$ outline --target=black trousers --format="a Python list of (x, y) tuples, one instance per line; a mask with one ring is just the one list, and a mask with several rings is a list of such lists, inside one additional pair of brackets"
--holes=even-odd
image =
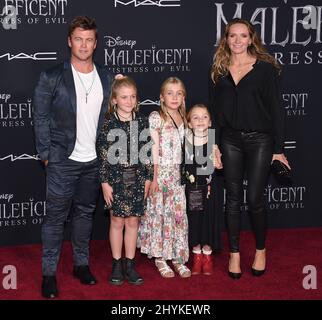
[(273, 153), (273, 145), (271, 136), (267, 133), (238, 131), (232, 129), (224, 128), (221, 140), (221, 147), (226, 193), (225, 215), (226, 219), (229, 240), (230, 252), (239, 252), (239, 242), (241, 211), (240, 209), (243, 199), (243, 180), (245, 176), (248, 182), (247, 187), (247, 201), (250, 213), (252, 225), (255, 233), (256, 245), (256, 249), (261, 250), (265, 248), (265, 243), (267, 223), (267, 215), (264, 205), (263, 196), (264, 190), (266, 185)]
[(57, 269), (63, 237), (65, 223), (71, 209), (71, 216), (72, 232), (71, 237), (73, 252), (74, 266), (89, 265), (89, 245), (92, 229), (92, 219), (98, 196), (99, 187), (98, 168), (98, 159), (87, 162), (79, 162), (68, 159), (58, 163), (49, 163), (46, 169), (47, 173), (47, 187), (46, 214), (42, 228), (42, 242), (43, 246), (42, 259), (42, 271), (43, 275), (55, 275)]

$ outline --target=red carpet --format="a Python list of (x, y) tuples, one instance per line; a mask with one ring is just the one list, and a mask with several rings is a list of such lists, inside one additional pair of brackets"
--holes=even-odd
[[(177, 276), (171, 279), (164, 279), (160, 277), (152, 261), (145, 256), (137, 252), (137, 267), (146, 282), (141, 286), (133, 286), (126, 283), (118, 288), (108, 284), (107, 278), (111, 270), (111, 254), (107, 241), (91, 241), (91, 268), (99, 283), (94, 286), (84, 286), (71, 276), (72, 266), (70, 242), (64, 243), (57, 277), (61, 300), (79, 299), (96, 300), (100, 299), (141, 300), (153, 299), (158, 300), (224, 300), (239, 299), (243, 300), (290, 299), (322, 299), (322, 228), (307, 229), (269, 230), (267, 243), (268, 261), (266, 274), (259, 278), (254, 278), (249, 271), (253, 257), (254, 240), (251, 232), (243, 232), (241, 236), (242, 271), (244, 276), (239, 280), (233, 280), (228, 277), (227, 272), (228, 254), (226, 237), (224, 240), (224, 248), (223, 253), (215, 255), (215, 273), (211, 276), (193, 276), (187, 279), (182, 279)], [(0, 299), (18, 300), (29, 299), (35, 300), (40, 299), (41, 273), (40, 263), (41, 259), (41, 245), (25, 245), (21, 246), (0, 248)], [(6, 265), (14, 265), (17, 270), (17, 290), (7, 290), (3, 288), (2, 283), (5, 276), (2, 269)], [(317, 289), (305, 290), (302, 285), (302, 280), (307, 275), (302, 273), (305, 265), (314, 265), (317, 270)]]

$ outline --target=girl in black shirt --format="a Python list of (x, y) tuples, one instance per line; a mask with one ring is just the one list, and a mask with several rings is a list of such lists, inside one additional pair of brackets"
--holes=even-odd
[(211, 127), (211, 117), (208, 108), (203, 104), (196, 104), (190, 108), (187, 117), (188, 125), (190, 130), (187, 131), (185, 142), (186, 161), (185, 166), (186, 182), (187, 213), (189, 225), (189, 244), (192, 248), (193, 258), (192, 275), (204, 274), (210, 276), (213, 272), (213, 258), (212, 251), (220, 248), (220, 228), (219, 219), (214, 210), (215, 203), (214, 198), (214, 181), (213, 144), (209, 136), (209, 127)]
[(247, 188), (247, 198), (256, 240), (256, 251), (254, 261), (251, 269), (254, 276), (264, 275), (266, 263), (265, 239), (267, 218), (263, 202), (263, 194), (272, 160), (278, 159), (290, 168), (287, 160), (283, 153), (284, 113), (280, 103), (279, 75), (280, 67), (272, 56), (267, 53), (252, 25), (247, 21), (240, 19), (233, 19), (227, 26), (218, 48), (215, 54), (211, 71), (211, 109), (216, 127), (216, 142), (220, 147), (216, 153), (216, 160), (219, 165), (223, 165), (226, 191), (226, 201), (225, 210), (230, 250), (230, 256), (228, 273), (231, 278), (238, 280), (241, 276), (239, 246), (240, 218), (240, 208), (243, 197), (243, 185), (244, 173), (246, 170)]

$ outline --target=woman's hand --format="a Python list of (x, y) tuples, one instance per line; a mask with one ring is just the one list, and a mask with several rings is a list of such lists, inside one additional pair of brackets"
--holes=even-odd
[(222, 169), (223, 167), (223, 165), (221, 159), (222, 154), (221, 153), (217, 144), (216, 143), (213, 147), (214, 161), (214, 165), (216, 169)]
[(151, 197), (154, 193), (159, 191), (160, 190), (158, 185), (157, 180), (153, 180), (151, 184), (150, 185), (148, 195)]
[(107, 205), (107, 206), (111, 207), (113, 200), (113, 189), (106, 181), (105, 183), (101, 183), (103, 194), (104, 199)]
[(288, 167), (288, 169), (292, 170), (291, 169), (291, 168), (286, 157), (285, 157), (284, 153), (280, 153), (282, 154), (273, 154), (272, 161), (273, 162), (274, 160), (278, 160), (280, 161)]

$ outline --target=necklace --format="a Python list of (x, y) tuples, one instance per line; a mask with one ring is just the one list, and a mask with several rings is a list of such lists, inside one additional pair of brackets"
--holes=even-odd
[[(173, 117), (175, 115), (172, 116), (168, 111), (166, 112), (172, 121), (175, 125), (177, 128), (177, 125)], [(180, 113), (179, 114), (180, 116), (182, 120), (183, 120), (183, 119)]]
[[(181, 142), (181, 146), (183, 149), (183, 142), (184, 144), (183, 140), (184, 138), (185, 137), (181, 136), (180, 131), (176, 123), (173, 118), (170, 114), (171, 113), (167, 112), (168, 116), (172, 119), (171, 120), (176, 128), (179, 138), (180, 144)], [(183, 122), (183, 117), (182, 120)]]
[(116, 111), (116, 113), (119, 118), (123, 118), (125, 120), (132, 120), (132, 113), (127, 117), (125, 117), (120, 114)]
[(96, 69), (94, 64), (93, 66), (93, 75), (92, 82), (89, 88), (87, 90), (85, 86), (85, 85), (78, 72), (74, 66), (73, 67), (76, 72), (79, 79), (85, 92), (85, 100), (87, 105), (87, 98), (91, 91), (92, 90), (96, 75)]
[(193, 135), (198, 138), (203, 138), (208, 137), (208, 134), (200, 136), (199, 136), (195, 134)]
[(202, 135), (195, 135), (197, 134), (193, 131), (195, 130), (191, 130), (191, 132), (193, 136), (194, 139), (195, 137), (198, 138), (204, 138), (208, 137), (208, 131), (206, 134)]
[(244, 62), (246, 63), (242, 63), (238, 66), (236, 66), (237, 72), (239, 74), (241, 74), (243, 69), (248, 66), (254, 63), (250, 62)]
[(242, 65), (241, 65), (237, 67), (237, 70), (238, 74), (242, 74), (241, 73), (244, 67), (248, 65), (247, 63)]

